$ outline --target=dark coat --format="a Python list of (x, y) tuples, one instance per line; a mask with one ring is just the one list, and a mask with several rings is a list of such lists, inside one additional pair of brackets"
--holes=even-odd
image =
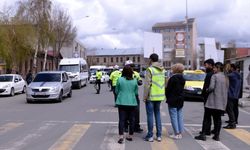
[(166, 101), (170, 107), (181, 108), (183, 107), (184, 99), (184, 93), (183, 95), (184, 90), (185, 80), (182, 74), (174, 74), (168, 81), (167, 88), (166, 86), (165, 92), (167, 100)]
[(209, 93), (208, 94), (207, 90), (209, 87), (211, 78), (214, 73), (213, 74), (213, 69), (207, 69), (206, 72), (206, 76), (204, 82), (203, 88), (202, 91), (202, 95), (204, 99), (204, 103), (206, 103)]
[(229, 84), (228, 98), (233, 99), (239, 99), (241, 87), (241, 77), (239, 73), (235, 71), (232, 72), (228, 74)]

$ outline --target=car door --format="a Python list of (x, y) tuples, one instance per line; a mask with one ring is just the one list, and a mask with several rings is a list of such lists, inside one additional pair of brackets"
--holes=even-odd
[(64, 94), (68, 93), (69, 91), (69, 81), (68, 77), (66, 73), (62, 73), (62, 77), (63, 81), (62, 84), (63, 82), (63, 88)]
[(14, 86), (15, 92), (19, 92), (20, 91), (20, 87), (21, 87), (18, 75), (14, 75)]

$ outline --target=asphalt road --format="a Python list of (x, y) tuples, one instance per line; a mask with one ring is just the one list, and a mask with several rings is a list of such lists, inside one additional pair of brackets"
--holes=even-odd
[[(0, 150), (68, 150), (72, 149), (77, 150), (121, 150), (125, 149), (134, 150), (181, 150), (213, 150), (217, 149), (224, 150), (250, 150), (250, 112), (246, 110), (240, 110), (239, 124), (236, 130), (221, 130), (221, 142), (214, 142), (209, 136), (206, 142), (193, 140), (193, 136), (197, 135), (201, 128), (201, 124), (203, 115), (203, 104), (200, 102), (185, 102), (184, 107), (184, 114), (185, 132), (182, 140), (173, 140), (168, 137), (172, 130), (169, 119), (166, 103), (162, 103), (161, 113), (163, 125), (163, 142), (146, 142), (142, 140), (146, 133), (146, 116), (144, 103), (141, 101), (141, 124), (144, 132), (140, 134), (136, 133), (132, 142), (125, 141), (125, 144), (117, 144), (118, 136), (118, 115), (117, 108), (114, 107), (114, 102), (112, 92), (110, 92), (106, 84), (102, 84), (101, 94), (96, 95), (93, 85), (89, 84), (80, 90), (73, 90), (73, 94), (72, 98), (65, 98), (62, 103), (54, 103), (42, 102), (30, 104), (26, 104), (25, 94), (19, 94), (12, 97), (0, 97)], [(225, 115), (222, 119), (224, 121), (229, 118)], [(140, 92), (142, 97), (142, 88), (140, 88)]]

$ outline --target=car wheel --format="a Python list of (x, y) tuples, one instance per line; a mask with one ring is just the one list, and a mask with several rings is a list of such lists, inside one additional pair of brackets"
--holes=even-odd
[(14, 96), (15, 95), (14, 88), (12, 87), (10, 92), (10, 96)]
[(26, 91), (26, 86), (24, 86), (22, 92), (23, 93), (27, 92)]
[(70, 98), (71, 96), (72, 98), (72, 89), (71, 87), (70, 91), (67, 96)]
[(62, 102), (63, 96), (63, 91), (60, 92), (60, 93), (57, 101), (60, 102)]
[(27, 104), (28, 103), (32, 103), (32, 101), (28, 99), (26, 99)]

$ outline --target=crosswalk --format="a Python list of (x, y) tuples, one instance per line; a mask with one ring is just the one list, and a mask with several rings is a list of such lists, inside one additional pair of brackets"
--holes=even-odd
[[(100, 150), (124, 150), (129, 149), (148, 150), (176, 150), (185, 149), (190, 150), (194, 149), (205, 150), (232, 150), (238, 147), (242, 150), (250, 150), (250, 128), (246, 127), (232, 130), (226, 130), (222, 129), (221, 134), (221, 141), (215, 141), (208, 137), (206, 141), (198, 141), (193, 138), (200, 130), (201, 126), (191, 125), (185, 125), (185, 132), (182, 140), (174, 140), (168, 137), (172, 129), (169, 124), (164, 124), (163, 128), (162, 141), (146, 142), (142, 140), (146, 133), (135, 134), (132, 142), (125, 141), (124, 144), (117, 144), (118, 136), (118, 131), (117, 122), (73, 122), (55, 121), (35, 122), (6, 121), (2, 121), (0, 124), (0, 150), (40, 150), (44, 149), (53, 150)], [(236, 145), (229, 141), (233, 141), (238, 144)], [(143, 127), (146, 131), (146, 126), (144, 123)]]

